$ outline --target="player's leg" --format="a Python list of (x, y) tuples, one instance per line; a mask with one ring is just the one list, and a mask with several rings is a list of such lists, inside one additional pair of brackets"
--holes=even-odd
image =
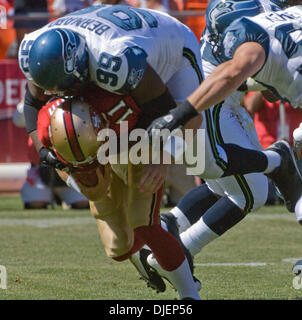
[(108, 192), (103, 197), (100, 201), (94, 202), (90, 201), (91, 212), (95, 218), (101, 240), (103, 244), (107, 256), (117, 261), (123, 261), (129, 259), (138, 271), (142, 277), (151, 287), (159, 292), (165, 291), (165, 283), (157, 273), (149, 265), (145, 265), (144, 261), (148, 257), (138, 255), (137, 252), (145, 244), (134, 235), (133, 229), (129, 225), (126, 213), (127, 205), (128, 190), (125, 183), (127, 182), (127, 166), (114, 165), (114, 170), (111, 171), (111, 180)]
[(171, 282), (177, 291), (181, 299), (187, 297), (195, 299), (200, 299), (196, 288), (188, 261), (184, 253), (181, 245), (175, 237), (161, 227), (160, 223), (159, 214), (162, 192), (160, 189), (156, 194), (151, 195), (140, 192), (138, 188), (139, 181), (144, 168), (142, 165), (136, 165), (128, 164), (128, 203), (127, 214), (129, 225), (134, 231), (135, 236), (143, 243), (147, 245), (152, 251), (160, 266), (160, 274)]
[(224, 196), (224, 192), (216, 182), (215, 180), (210, 180), (198, 187), (194, 188), (185, 195), (178, 203), (175, 207), (170, 210), (170, 211), (177, 220), (179, 227), (179, 231), (180, 233), (184, 231), (199, 220), (202, 215), (222, 196)]
[(56, 195), (70, 207), (73, 209), (88, 209), (89, 207), (89, 202), (86, 197), (72, 188), (67, 186), (61, 186), (57, 187), (54, 187), (53, 190)]
[(41, 179), (39, 172), (39, 166), (32, 166), (28, 171), (26, 180), (23, 185), (20, 191), (22, 200), (24, 204), (24, 209), (35, 209), (48, 208), (46, 206), (52, 202), (52, 193), (51, 189), (47, 186), (45, 184)]
[[(302, 179), (296, 164), (294, 155), (288, 143), (284, 141), (280, 141), (263, 151), (253, 149), (237, 144), (233, 142), (223, 141), (222, 136), (219, 131), (219, 124), (221, 117), (225, 118), (225, 108), (221, 103), (204, 112), (204, 121), (203, 126), (208, 130), (208, 134), (215, 161), (212, 165), (217, 167), (216, 171), (216, 177), (213, 176), (213, 171), (208, 171), (204, 174), (209, 178), (219, 178), (217, 175), (221, 177), (233, 175), (242, 175), (254, 172), (261, 172), (266, 174), (272, 178), (284, 197), (286, 205), (289, 211), (294, 212), (294, 208), (302, 193)], [(235, 113), (233, 116), (237, 116)]]
[[(266, 203), (268, 188), (267, 178), (261, 173), (251, 173), (253, 174), (231, 176), (218, 179), (214, 182), (210, 179), (208, 183), (208, 188), (213, 192), (224, 196), (213, 204), (203, 215), (198, 222), (182, 234), (181, 238), (185, 245), (195, 254), (201, 250), (203, 246), (217, 238), (242, 220), (248, 212), (256, 210)], [(233, 109), (226, 107), (216, 107), (211, 109), (213, 124), (209, 129), (210, 121), (208, 121), (206, 127), (209, 139), (212, 143), (208, 158), (212, 155), (218, 159), (219, 153), (215, 153), (215, 149), (218, 150), (219, 146), (223, 146), (230, 143), (253, 150), (261, 149), (261, 147), (252, 121), (243, 108), (239, 107)], [(224, 162), (215, 162), (221, 165)]]
[(226, 177), (219, 180), (221, 186), (225, 191), (225, 196), (219, 199), (212, 207), (207, 210), (197, 222), (180, 235), (182, 242), (190, 251), (193, 256), (200, 252), (204, 246), (216, 239), (240, 222), (250, 211), (255, 211), (264, 205), (266, 201), (268, 189), (267, 179), (263, 174), (257, 173), (242, 176), (230, 177)]
[[(144, 227), (134, 228), (139, 237), (144, 237), (146, 243), (151, 249), (159, 264), (158, 272), (169, 280), (177, 290), (181, 298), (188, 297), (199, 298), (187, 259), (185, 257), (181, 246), (175, 237), (172, 236), (160, 226), (158, 217), (159, 213), (155, 211), (154, 216), (157, 220), (147, 222), (148, 234), (145, 233), (146, 222), (143, 222)], [(183, 102), (189, 94), (197, 88), (202, 79), (200, 69), (201, 65), (200, 62), (201, 60), (199, 48), (193, 33), (185, 29), (184, 31), (186, 35), (185, 45), (183, 53), (183, 57), (178, 70), (169, 80), (166, 84), (169, 90), (176, 102)]]
[[(244, 176), (239, 175), (212, 180), (207, 180), (207, 186), (202, 186), (191, 191), (180, 201), (177, 207), (170, 211), (177, 217), (181, 230), (185, 230), (190, 225), (198, 220), (194, 225), (181, 235), (181, 239), (186, 247), (190, 247), (191, 253), (195, 254), (200, 251), (202, 247), (212, 241), (242, 220), (247, 213), (255, 210), (260, 207), (265, 203), (267, 195), (267, 179), (263, 174), (257, 173)], [(229, 108), (224, 108), (222, 114), (216, 114), (216, 121), (215, 126), (208, 130), (206, 135), (207, 141), (215, 141), (214, 137), (219, 138), (221, 145), (228, 142), (235, 143), (240, 146), (245, 146), (250, 149), (261, 148), (259, 141), (255, 132), (254, 126), (250, 126), (249, 119), (245, 121), (245, 113), (241, 114), (242, 110), (236, 114)], [(206, 168), (205, 173), (209, 174), (207, 170), (207, 163), (213, 163), (214, 157), (218, 158), (219, 152), (215, 153), (215, 149), (218, 150), (218, 146), (212, 142), (212, 146), (207, 145)], [(225, 196), (218, 200), (217, 196)], [(220, 167), (218, 171), (221, 172)]]

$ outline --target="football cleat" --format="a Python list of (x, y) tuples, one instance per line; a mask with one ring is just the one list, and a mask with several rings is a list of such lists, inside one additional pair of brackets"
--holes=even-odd
[(150, 287), (155, 290), (156, 290), (157, 293), (166, 291), (166, 287), (165, 283), (161, 277), (157, 272), (155, 269), (151, 268), (149, 264), (147, 262), (147, 258), (151, 253), (151, 251), (147, 249), (143, 248), (131, 256), (129, 260), (131, 261), (131, 262), (135, 267), (141, 276), (141, 280), (142, 279), (146, 282), (148, 287)]
[(267, 148), (266, 150), (271, 150), (276, 152), (280, 154), (281, 158), (281, 165), (272, 172), (266, 175), (271, 178), (282, 195), (287, 209), (291, 212), (295, 212), (295, 206), (297, 202), (302, 195), (302, 178), (298, 167), (295, 158), (295, 156), (290, 146), (287, 142), (283, 140), (279, 140)]
[(298, 260), (300, 261), (297, 261), (295, 265), (293, 266), (292, 271), (296, 276), (298, 276), (302, 277), (302, 260)]
[(169, 213), (162, 213), (160, 216), (162, 221), (165, 222), (166, 225), (169, 233), (171, 233), (180, 243), (181, 244), (184, 251), (186, 257), (188, 261), (192, 273), (193, 275), (193, 259), (189, 251), (184, 245), (179, 235), (179, 229), (176, 218), (172, 213), (168, 212)]
[(199, 292), (201, 288), (201, 283), (194, 275), (194, 268), (193, 259), (191, 254), (187, 248), (186, 248), (181, 239), (179, 235), (179, 229), (176, 218), (172, 213), (168, 212), (169, 213), (163, 213), (160, 215), (161, 219), (166, 225), (169, 233), (170, 233), (178, 240), (182, 247), (189, 264), (190, 268), (196, 287), (196, 288)]

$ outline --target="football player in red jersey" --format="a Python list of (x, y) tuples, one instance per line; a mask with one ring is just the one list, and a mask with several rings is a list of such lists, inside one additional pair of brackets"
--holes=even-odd
[[(72, 186), (79, 189), (90, 201), (90, 209), (96, 220), (97, 225), (107, 256), (119, 261), (123, 261), (129, 258), (150, 286), (160, 292), (165, 290), (165, 284), (161, 277), (153, 270), (147, 266), (134, 254), (145, 245), (151, 248), (157, 257), (161, 265), (167, 272), (167, 277), (177, 290), (181, 298), (189, 297), (195, 299), (199, 298), (191, 273), (186, 275), (181, 268), (184, 261), (188, 263), (181, 246), (175, 237), (161, 227), (160, 218), (160, 206), (164, 181), (159, 181), (160, 187), (156, 193), (143, 193), (139, 191), (138, 185), (144, 169), (144, 165), (123, 164), (109, 164), (105, 166), (100, 165), (96, 158), (98, 149), (101, 143), (97, 139), (97, 133), (103, 128), (107, 127), (120, 134), (120, 121), (127, 121), (129, 131), (138, 127), (142, 127), (149, 115), (144, 115), (130, 95), (118, 95), (105, 91), (91, 85), (80, 98), (61, 98), (53, 100), (40, 110), (38, 120), (38, 136), (44, 147), (53, 151), (57, 158), (68, 167), (72, 179), (64, 172), (60, 171), (60, 175)], [(192, 271), (192, 261), (189, 255), (190, 265)]]

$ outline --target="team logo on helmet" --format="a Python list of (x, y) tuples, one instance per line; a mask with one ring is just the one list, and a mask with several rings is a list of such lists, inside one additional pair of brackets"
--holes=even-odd
[(60, 35), (62, 43), (62, 56), (64, 60), (64, 69), (66, 73), (73, 73), (75, 69), (76, 53), (76, 40), (73, 33), (63, 29), (57, 29), (56, 32)]
[(219, 2), (209, 13), (210, 20), (212, 25), (212, 27), (215, 31), (216, 28), (215, 27), (216, 20), (221, 16), (234, 10), (234, 3), (230, 1), (226, 1), (228, 2)]

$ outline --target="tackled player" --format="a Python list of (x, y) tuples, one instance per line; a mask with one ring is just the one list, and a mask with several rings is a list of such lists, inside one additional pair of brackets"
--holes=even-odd
[[(140, 106), (142, 114), (137, 124), (139, 128), (146, 128), (153, 119), (167, 113), (196, 89), (201, 81), (200, 64), (201, 59), (197, 40), (192, 31), (177, 20), (166, 14), (155, 11), (116, 5), (118, 6), (96, 6), (72, 13), (53, 22), (36, 31), (25, 36), (19, 51), (19, 64), (28, 80), (25, 101), (25, 114), (27, 130), (39, 152), (41, 162), (62, 170), (66, 166), (50, 149), (44, 148), (37, 135), (37, 112), (49, 99), (51, 95), (60, 96), (77, 96), (83, 94), (92, 84), (112, 93), (130, 95), (135, 103)], [(180, 243), (170, 234), (160, 226), (158, 205), (162, 187), (166, 174), (166, 166), (153, 164), (154, 174), (146, 183), (144, 192), (132, 192), (128, 202), (126, 214), (121, 218), (118, 211), (104, 216), (97, 204), (103, 196), (101, 191), (92, 198), (91, 207), (99, 224), (102, 224), (101, 236), (108, 255), (119, 262), (131, 257), (144, 243), (149, 246), (161, 266), (165, 277), (169, 279), (177, 289), (181, 298), (200, 299), (194, 283), (190, 268)], [(197, 114), (191, 122), (198, 129), (200, 125), (201, 116)], [(142, 169), (134, 172), (136, 177), (142, 176)], [(133, 183), (132, 188), (138, 191), (138, 183)]]

